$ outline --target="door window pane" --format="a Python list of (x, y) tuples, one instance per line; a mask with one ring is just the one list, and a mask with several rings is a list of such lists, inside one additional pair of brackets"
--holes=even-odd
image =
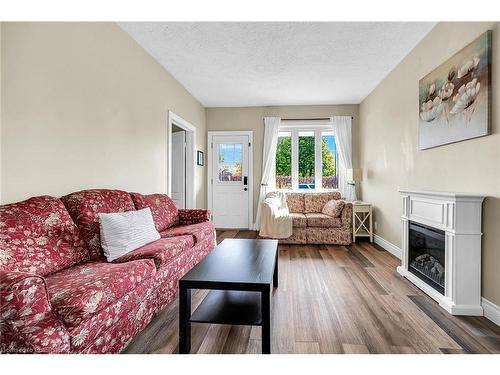
[(315, 141), (314, 132), (299, 132), (298, 143), (298, 179), (299, 177), (298, 185), (299, 189), (315, 189), (315, 179), (314, 175), (315, 171)]
[(242, 164), (242, 143), (235, 143), (233, 144), (219, 144), (218, 153), (218, 179), (220, 182), (227, 181), (242, 181), (242, 172), (241, 168)]
[(323, 133), (322, 136), (322, 188), (327, 189), (334, 189), (338, 187), (337, 178), (337, 155), (335, 142), (335, 138), (333, 134)]
[(292, 177), (291, 172), (292, 164), (292, 150), (291, 146), (292, 142), (291, 132), (280, 132), (278, 139), (276, 157), (276, 187), (279, 189), (292, 189)]

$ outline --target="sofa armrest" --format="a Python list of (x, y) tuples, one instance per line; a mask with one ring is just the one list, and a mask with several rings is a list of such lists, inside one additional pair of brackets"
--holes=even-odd
[(68, 353), (70, 349), (70, 336), (62, 323), (52, 311), (44, 278), (35, 274), (23, 272), (14, 272), (0, 271), (0, 316), (2, 331), (0, 338), (0, 352), (9, 353)]
[(203, 222), (210, 221), (211, 214), (209, 210), (203, 209), (178, 209), (179, 225), (186, 225), (199, 223)]
[(345, 229), (352, 230), (352, 215), (353, 210), (352, 203), (348, 202), (346, 202), (342, 211), (341, 215), (342, 229)]

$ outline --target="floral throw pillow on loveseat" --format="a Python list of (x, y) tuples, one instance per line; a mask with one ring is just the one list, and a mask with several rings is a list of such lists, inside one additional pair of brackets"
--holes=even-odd
[(345, 205), (345, 202), (341, 200), (329, 200), (324, 206), (322, 210), (322, 213), (336, 218), (340, 216)]

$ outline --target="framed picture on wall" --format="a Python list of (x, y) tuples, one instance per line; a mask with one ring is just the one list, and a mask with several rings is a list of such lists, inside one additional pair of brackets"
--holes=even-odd
[(200, 166), (204, 166), (204, 153), (201, 151), (197, 151), (197, 165)]
[(421, 150), (478, 137), (490, 135), (491, 111), (491, 31), (487, 31), (481, 35), (419, 81), (419, 149)]

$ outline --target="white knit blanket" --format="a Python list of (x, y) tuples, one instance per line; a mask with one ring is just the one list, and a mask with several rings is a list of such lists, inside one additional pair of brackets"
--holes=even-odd
[(285, 193), (278, 191), (268, 194), (262, 204), (261, 211), (261, 225), (259, 234), (261, 237), (265, 237), (278, 239), (287, 238), (292, 235), (292, 219), (289, 214)]

